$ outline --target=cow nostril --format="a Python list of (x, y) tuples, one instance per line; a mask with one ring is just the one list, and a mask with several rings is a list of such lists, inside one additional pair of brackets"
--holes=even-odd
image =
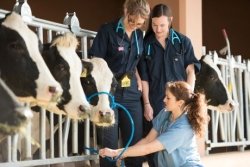
[(86, 112), (86, 111), (83, 105), (81, 105), (80, 104), (79, 109), (81, 112)]
[(56, 87), (52, 86), (49, 86), (49, 92), (54, 94), (55, 92), (56, 94)]
[(235, 106), (234, 103), (230, 103), (229, 105), (231, 109), (232, 110), (233, 110)]
[(103, 117), (105, 115), (104, 112), (100, 111), (99, 112), (100, 116)]

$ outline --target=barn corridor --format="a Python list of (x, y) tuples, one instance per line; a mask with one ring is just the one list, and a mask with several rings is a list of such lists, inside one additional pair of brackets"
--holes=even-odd
[[(250, 167), (250, 150), (242, 152), (231, 152), (223, 153), (209, 154), (211, 155), (201, 157), (204, 167)], [(148, 167), (148, 166), (145, 162), (143, 166), (144, 167)]]

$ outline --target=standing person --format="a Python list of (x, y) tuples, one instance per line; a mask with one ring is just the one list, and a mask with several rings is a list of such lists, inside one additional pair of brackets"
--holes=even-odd
[[(198, 167), (202, 166), (200, 161), (200, 157), (198, 153), (195, 134), (204, 135), (205, 127), (207, 121), (206, 106), (204, 96), (200, 94), (194, 94), (191, 87), (187, 82), (181, 81), (174, 82), (169, 82), (166, 87), (164, 102), (165, 104), (165, 109), (161, 110), (157, 116), (153, 120), (153, 127), (147, 136), (141, 140), (135, 145), (128, 148), (123, 154), (123, 158), (128, 157), (143, 156), (152, 153), (156, 153), (154, 158), (156, 167), (188, 167), (186, 166)], [(100, 157), (101, 156), (117, 157), (123, 149), (118, 149), (114, 150), (107, 148), (99, 150)]]
[[(199, 70), (200, 64), (198, 60), (196, 59), (190, 39), (174, 30), (172, 26), (173, 17), (171, 9), (166, 5), (162, 4), (158, 4), (152, 9), (151, 14), (149, 21), (149, 26), (144, 39), (144, 55), (139, 64), (138, 69), (140, 73), (142, 81), (143, 94), (144, 112), (144, 134), (147, 134), (152, 127), (152, 123), (151, 121), (161, 110), (164, 106), (163, 100), (164, 94), (165, 84), (170, 81), (187, 81), (194, 89), (195, 79), (195, 71)], [(153, 155), (148, 155), (148, 162), (150, 167), (155, 167), (154, 163), (152, 159)]]
[[(134, 144), (142, 138), (143, 128), (143, 118), (141, 100), (141, 82), (136, 67), (142, 54), (143, 48), (143, 34), (140, 29), (144, 24), (146, 20), (149, 16), (150, 10), (148, 2), (145, 0), (126, 0), (124, 4), (124, 15), (119, 19), (113, 22), (103, 25), (98, 32), (93, 42), (93, 44), (90, 50), (90, 54), (99, 57), (104, 58), (108, 64), (109, 67), (114, 74), (119, 84), (119, 85), (115, 93), (115, 101), (123, 105), (130, 113), (133, 119), (135, 127), (135, 132), (131, 144)], [(120, 127), (123, 146), (128, 142), (131, 132), (131, 127), (130, 122), (124, 111), (115, 111), (116, 117), (116, 123), (111, 127), (106, 127), (104, 128), (98, 127), (97, 132), (99, 145), (103, 147), (118, 148), (118, 127)], [(138, 167), (142, 166), (143, 158), (128, 158), (125, 163), (127, 167)], [(115, 166), (115, 162), (110, 162), (106, 159), (100, 158), (100, 167), (110, 167)]]

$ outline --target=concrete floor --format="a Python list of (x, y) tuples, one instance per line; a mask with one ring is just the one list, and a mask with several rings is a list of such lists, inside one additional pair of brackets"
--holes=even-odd
[[(202, 162), (204, 166), (205, 167), (250, 167), (250, 150), (242, 152), (231, 152), (223, 153), (209, 154), (211, 155), (201, 157)], [(58, 166), (56, 165), (52, 167), (56, 167), (90, 167), (90, 165), (80, 162), (76, 165), (75, 163), (74, 165), (72, 164), (66, 163), (62, 166), (60, 165)], [(148, 167), (148, 164), (144, 162), (143, 167)], [(96, 167), (99, 167), (99, 165), (96, 165)]]
[(213, 154), (206, 156), (202, 157), (202, 161), (205, 167), (250, 167), (250, 150), (242, 152), (235, 152), (221, 153)]
[[(249, 151), (241, 152), (220, 153), (214, 154), (209, 154), (211, 155), (201, 157), (204, 167), (250, 167), (250, 149)], [(145, 163), (144, 162), (143, 167), (148, 167), (147, 163)]]

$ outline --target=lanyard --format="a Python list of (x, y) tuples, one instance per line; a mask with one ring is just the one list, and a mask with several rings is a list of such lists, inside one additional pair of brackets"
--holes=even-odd
[[(122, 20), (124, 19), (122, 18), (121, 18), (118, 23), (116, 29), (116, 33), (118, 33), (119, 29), (122, 29), (124, 34), (125, 32), (124, 26)], [(135, 34), (135, 38), (137, 51), (137, 54), (139, 57), (140, 53), (139, 43), (138, 40), (137, 32), (135, 29), (135, 33), (133, 34)]]

